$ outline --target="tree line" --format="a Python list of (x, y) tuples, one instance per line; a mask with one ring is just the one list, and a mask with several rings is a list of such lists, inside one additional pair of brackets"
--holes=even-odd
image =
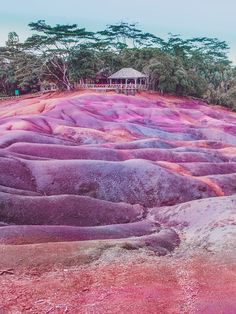
[(107, 26), (105, 30), (96, 32), (89, 31), (84, 28), (79, 28), (77, 24), (65, 25), (58, 24), (53, 26), (47, 24), (44, 19), (28, 24), (33, 34), (23, 42), (20, 41), (18, 35), (14, 32), (9, 33), (5, 46), (0, 47), (0, 95), (12, 95), (16, 89), (20, 89), (22, 93), (28, 93), (38, 91), (40, 87), (52, 82), (61, 90), (71, 90), (76, 83), (87, 78), (94, 79), (99, 75), (105, 77), (124, 67), (131, 67), (143, 72), (149, 76), (150, 88), (156, 91), (178, 95), (202, 98), (214, 104), (221, 104), (236, 110), (236, 68), (228, 58), (229, 47), (225, 41), (221, 41), (215, 38), (199, 37), (184, 39), (178, 35), (170, 34), (165, 40), (153, 34), (140, 30), (137, 25), (124, 22)]

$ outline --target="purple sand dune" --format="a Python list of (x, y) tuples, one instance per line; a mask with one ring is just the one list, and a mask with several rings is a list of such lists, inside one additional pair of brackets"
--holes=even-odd
[(136, 237), (150, 234), (161, 231), (160, 224), (146, 220), (140, 222), (121, 224), (117, 224), (104, 226), (90, 227), (57, 226), (49, 226), (45, 225), (39, 226), (30, 226), (32, 225), (24, 226), (6, 226), (0, 227), (0, 244), (24, 244), (50, 242), (56, 242), (79, 241), (90, 240), (113, 239)]
[(113, 94), (95, 94), (84, 92), (68, 93), (51, 93), (31, 98), (0, 102), (0, 296), (0, 312), (7, 313), (101, 313), (202, 313), (206, 314), (235, 313), (235, 302), (236, 202), (236, 114), (220, 107), (206, 105), (201, 101), (146, 93), (135, 97)]
[(28, 99), (0, 107), (0, 192), (0, 212), (2, 223), (15, 224), (92, 226), (132, 222), (142, 219), (148, 211), (147, 207), (172, 205), (196, 199), (235, 194), (235, 190), (236, 154), (235, 145), (236, 135), (235, 131), (236, 119), (235, 114), (223, 109), (206, 106), (203, 102), (146, 95), (142, 97), (128, 97), (120, 95), (75, 94), (67, 97)]
[(95, 199), (90, 197), (74, 195), (33, 196), (18, 195), (11, 193), (4, 193), (0, 192), (0, 221), (4, 221), (5, 223), (21, 225), (59, 225), (82, 226), (95, 226), (113, 224), (118, 224), (132, 222), (139, 220), (144, 216), (145, 212), (142, 206), (138, 205), (132, 205), (125, 203), (116, 203)]

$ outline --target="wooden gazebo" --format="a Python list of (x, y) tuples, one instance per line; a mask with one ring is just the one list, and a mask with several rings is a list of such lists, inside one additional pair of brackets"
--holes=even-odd
[(135, 86), (135, 88), (141, 85), (146, 87), (147, 85), (147, 76), (144, 74), (132, 68), (122, 68), (122, 69), (108, 77), (110, 86), (111, 85), (116, 84), (121, 84), (127, 86), (131, 84)]
[(133, 94), (133, 95), (137, 92), (148, 89), (148, 77), (144, 74), (132, 68), (123, 68), (117, 72), (107, 77), (103, 70), (100, 74), (100, 71), (93, 83), (89, 82), (81, 83), (77, 84), (77, 88), (86, 89), (94, 89), (97, 91), (115, 91), (119, 93), (129, 94)]

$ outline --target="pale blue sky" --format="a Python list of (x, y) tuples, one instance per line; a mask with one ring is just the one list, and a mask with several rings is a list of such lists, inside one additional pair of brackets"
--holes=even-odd
[(30, 21), (34, 21), (40, 19), (45, 19), (49, 23), (76, 23), (80, 26), (84, 26), (90, 30), (97, 30), (104, 29), (106, 24), (120, 22), (118, 21), (138, 22), (140, 28), (153, 33), (161, 37), (166, 37), (169, 31), (175, 34), (180, 34), (184, 37), (201, 36), (216, 37), (222, 40), (226, 40), (231, 45), (230, 57), (236, 64), (236, 39), (235, 35), (236, 23), (236, 0), (140, 0), (0, 0), (0, 44), (6, 41), (8, 32), (14, 30), (19, 34), (22, 40), (29, 34), (27, 25)]

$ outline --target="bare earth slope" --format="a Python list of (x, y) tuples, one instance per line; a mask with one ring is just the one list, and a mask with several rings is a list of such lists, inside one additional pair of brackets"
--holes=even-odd
[(73, 93), (67, 94), (55, 94), (9, 101), (0, 103), (0, 309), (0, 313), (191, 313), (236, 313), (236, 147), (236, 114), (219, 107), (208, 106), (202, 102), (188, 99), (145, 94), (134, 97), (112, 94)]

